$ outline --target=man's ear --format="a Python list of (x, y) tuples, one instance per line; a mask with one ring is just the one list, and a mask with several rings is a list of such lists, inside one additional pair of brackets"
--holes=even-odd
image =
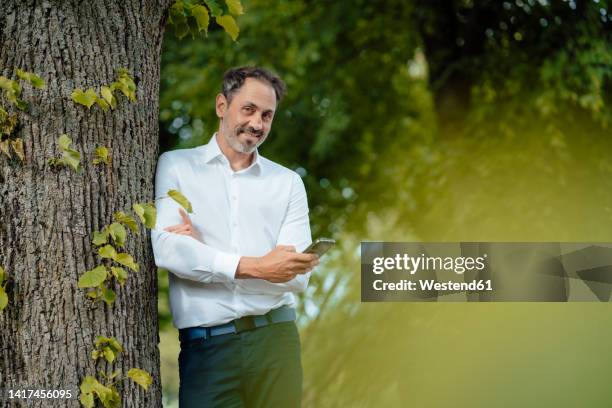
[(227, 108), (228, 104), (227, 100), (223, 94), (219, 93), (216, 97), (216, 112), (217, 116), (221, 119), (223, 119), (225, 112)]

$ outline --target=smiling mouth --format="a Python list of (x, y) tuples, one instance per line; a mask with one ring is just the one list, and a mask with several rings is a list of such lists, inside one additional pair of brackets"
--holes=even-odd
[(262, 134), (257, 134), (245, 131), (246, 132), (241, 132), (241, 134), (244, 134), (254, 138), (258, 138), (257, 139), (261, 138)]

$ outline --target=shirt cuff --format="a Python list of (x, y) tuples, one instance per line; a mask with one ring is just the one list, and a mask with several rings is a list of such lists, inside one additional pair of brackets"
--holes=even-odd
[(240, 255), (221, 252), (218, 252), (215, 257), (213, 263), (213, 271), (222, 275), (226, 277), (229, 282), (235, 280), (235, 274), (241, 257)]

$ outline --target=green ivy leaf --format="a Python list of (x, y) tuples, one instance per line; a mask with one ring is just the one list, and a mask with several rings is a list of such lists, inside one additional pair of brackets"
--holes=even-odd
[(98, 296), (99, 294), (97, 290), (94, 290), (87, 292), (87, 296), (90, 298), (95, 300)]
[(121, 67), (119, 70), (118, 80), (112, 83), (110, 89), (113, 90), (117, 89), (121, 91), (130, 101), (134, 102), (136, 99), (136, 86), (132, 78), (129, 74), (127, 69)]
[(240, 0), (225, 0), (226, 5), (227, 4), (230, 14), (235, 15), (239, 15), (244, 14), (244, 11), (241, 3)]
[(10, 159), (12, 157), (9, 149), (10, 145), (10, 141), (8, 139), (1, 142), (0, 143), (0, 151), (4, 154)]
[(114, 222), (107, 228), (115, 244), (122, 248), (125, 244), (126, 234), (126, 230), (124, 226), (118, 222)]
[(81, 393), (79, 399), (84, 408), (93, 408), (94, 406), (94, 395), (91, 393)]
[(236, 40), (239, 34), (239, 28), (236, 22), (232, 16), (228, 15), (225, 15), (216, 17), (216, 22), (229, 34), (233, 41), (237, 41)]
[(137, 214), (141, 221), (145, 226), (145, 227), (150, 229), (155, 227), (156, 219), (156, 209), (154, 205), (149, 203), (141, 204), (137, 203), (133, 205), (133, 211)]
[(119, 253), (115, 256), (114, 260), (118, 263), (127, 267), (135, 271), (138, 271), (139, 267), (134, 261), (131, 255), (130, 255), (126, 253)]
[(115, 359), (115, 353), (108, 347), (103, 347), (102, 352), (105, 359), (110, 363), (112, 363)]
[(217, 0), (204, 0), (204, 2), (208, 7), (210, 11), (210, 14), (215, 17), (219, 16), (223, 13), (221, 8), (216, 1)]
[(0, 312), (4, 310), (8, 304), (8, 295), (7, 295), (3, 286), (0, 286)]
[(100, 93), (103, 99), (107, 102), (111, 109), (115, 109), (116, 105), (116, 99), (113, 94), (110, 88), (106, 86), (101, 86), (100, 89)]
[(0, 140), (2, 135), (10, 136), (13, 132), (16, 126), (18, 119), (16, 114), (9, 114), (0, 105)]
[(72, 142), (72, 141), (68, 135), (66, 134), (62, 134), (58, 139), (59, 147), (60, 145), (61, 150), (65, 150), (69, 149)]
[(95, 391), (98, 384), (99, 384), (96, 378), (91, 376), (86, 376), (80, 385), (80, 389), (82, 393), (86, 394), (90, 394), (94, 392)]
[(5, 271), (3, 267), (1, 265), (0, 268), (0, 285), (4, 282), (5, 276)]
[(99, 164), (103, 163), (108, 165), (109, 163), (108, 149), (104, 146), (100, 146), (95, 148), (95, 156), (96, 156), (93, 161), (94, 164)]
[(113, 274), (120, 284), (121, 285), (123, 285), (126, 281), (128, 277), (128, 274), (126, 270), (120, 267), (111, 267), (112, 274)]
[(108, 338), (108, 343), (112, 350), (117, 354), (123, 351), (123, 347), (122, 346), (116, 338), (112, 337), (110, 338)]
[(74, 171), (79, 171), (80, 159), (80, 153), (74, 150), (70, 149), (63, 151), (63, 157), (62, 159), (64, 163), (71, 167)]
[(45, 82), (42, 78), (37, 75), (33, 73), (27, 72), (20, 69), (17, 69), (16, 73), (19, 78), (27, 81), (32, 84), (35, 88), (41, 89), (45, 88)]
[(79, 88), (77, 88), (72, 92), (71, 97), (74, 102), (85, 106), (89, 109), (96, 101), (98, 98), (96, 93), (93, 88), (89, 88), (85, 91)]
[(194, 5), (191, 9), (191, 14), (195, 19), (198, 27), (198, 31), (205, 31), (207, 36), (207, 31), (209, 23), (209, 16), (208, 9), (202, 5)]
[(21, 92), (21, 88), (18, 82), (7, 78), (3, 76), (0, 76), (0, 88), (4, 89), (4, 95), (7, 100), (15, 105), (18, 109), (23, 110), (27, 109), (27, 104), (23, 100), (19, 99)]
[(136, 234), (140, 234), (139, 233), (136, 221), (131, 215), (124, 214), (126, 213), (119, 211), (114, 213), (114, 217), (115, 221), (119, 222), (126, 226), (127, 227), (133, 232)]
[(99, 256), (103, 258), (106, 258), (115, 259), (117, 255), (115, 248), (110, 245), (104, 245), (106, 246), (100, 248), (98, 251)]
[(110, 107), (108, 103), (102, 98), (97, 97), (96, 100), (96, 102), (105, 112), (109, 110)]
[(138, 368), (133, 368), (128, 371), (128, 377), (138, 384), (146, 390), (152, 383), (152, 379), (148, 372)]
[(177, 190), (169, 190), (167, 193), (170, 198), (171, 198), (184, 208), (188, 213), (192, 213), (192, 206), (188, 199), (180, 192)]
[(121, 398), (117, 391), (114, 387), (113, 388), (112, 386), (107, 389), (109, 390), (108, 394), (106, 394), (104, 400), (102, 397), (100, 398), (105, 408), (120, 408), (121, 406)]
[(79, 279), (78, 283), (78, 287), (81, 288), (96, 287), (106, 280), (108, 274), (105, 266), (101, 265), (97, 267), (84, 273)]
[(109, 232), (107, 228), (106, 227), (101, 231), (103, 232), (95, 231), (94, 232), (94, 237), (92, 241), (93, 244), (97, 246), (103, 245), (103, 244), (107, 243)]
[(102, 299), (109, 305), (110, 305), (114, 302), (116, 298), (116, 294), (111, 288), (107, 288), (103, 283), (99, 287), (101, 291), (102, 295)]
[(17, 138), (17, 139), (11, 141), (11, 145), (14, 151), (22, 162), (26, 159), (25, 158), (23, 147), (23, 142), (21, 138)]

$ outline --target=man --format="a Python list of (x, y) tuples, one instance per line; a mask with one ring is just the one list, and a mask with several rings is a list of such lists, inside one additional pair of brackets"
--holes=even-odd
[[(195, 148), (166, 152), (160, 156), (157, 167), (155, 188), (157, 212), (157, 224), (151, 235), (156, 264), (170, 271), (170, 303), (174, 324), (179, 330), (181, 349), (179, 357), (179, 404), (181, 408), (199, 407), (300, 407), (302, 374), (299, 337), (295, 323), (295, 293), (305, 290), (312, 268), (318, 264), (317, 255), (301, 253), (311, 242), (307, 200), (304, 185), (298, 174), (259, 155), (257, 148), (264, 142), (270, 130), (277, 106), (285, 91), (284, 83), (277, 76), (261, 68), (244, 67), (226, 71), (222, 91), (216, 98), (216, 113), (220, 120), (219, 128), (208, 144)], [(193, 209), (191, 217), (166, 195), (170, 189), (180, 190), (191, 202)]]

